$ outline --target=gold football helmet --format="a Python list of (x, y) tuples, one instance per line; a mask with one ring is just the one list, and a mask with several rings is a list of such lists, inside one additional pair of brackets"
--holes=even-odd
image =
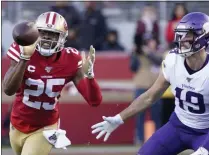
[(68, 27), (66, 21), (63, 16), (55, 12), (47, 12), (43, 13), (38, 17), (36, 21), (36, 25), (39, 31), (40, 35), (40, 41), (37, 45), (36, 49), (40, 52), (41, 55), (45, 56), (49, 56), (60, 51), (64, 48), (64, 44), (68, 35)]

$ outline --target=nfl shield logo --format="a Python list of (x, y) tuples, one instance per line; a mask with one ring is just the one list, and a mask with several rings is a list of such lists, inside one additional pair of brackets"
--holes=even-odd
[(45, 67), (46, 72), (49, 73), (51, 71), (52, 67)]
[(189, 82), (193, 79), (188, 77), (185, 79)]

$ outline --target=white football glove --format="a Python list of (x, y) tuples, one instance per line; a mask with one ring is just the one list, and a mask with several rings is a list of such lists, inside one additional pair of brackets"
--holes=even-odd
[(36, 47), (40, 40), (40, 38), (38, 38), (35, 43), (31, 44), (33, 45), (25, 46), (19, 46), (20, 48), (20, 52), (21, 50), (20, 55), (20, 59), (29, 60), (30, 60), (31, 56), (34, 54)]
[(104, 116), (102, 117), (104, 121), (96, 124), (91, 127), (91, 128), (95, 130), (92, 131), (92, 134), (94, 134), (98, 132), (101, 132), (97, 135), (96, 139), (98, 139), (102, 137), (104, 135), (105, 135), (104, 140), (104, 141), (108, 141), (107, 140), (112, 132), (122, 124), (124, 123), (124, 122), (119, 114), (113, 117), (106, 117)]
[(206, 148), (200, 147), (198, 150), (191, 154), (192, 155), (209, 155), (209, 154), (208, 150), (204, 149)]
[(93, 69), (95, 60), (95, 49), (91, 44), (88, 57), (86, 59), (85, 52), (83, 52), (81, 53), (83, 64), (83, 69), (86, 77), (90, 79), (94, 78), (94, 73)]

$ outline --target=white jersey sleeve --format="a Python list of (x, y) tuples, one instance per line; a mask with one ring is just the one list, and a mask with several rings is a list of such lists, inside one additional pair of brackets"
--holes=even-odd
[(170, 83), (170, 80), (174, 70), (175, 61), (176, 57), (176, 54), (171, 51), (171, 52), (168, 53), (165, 58), (162, 62), (162, 71), (164, 76), (166, 80)]

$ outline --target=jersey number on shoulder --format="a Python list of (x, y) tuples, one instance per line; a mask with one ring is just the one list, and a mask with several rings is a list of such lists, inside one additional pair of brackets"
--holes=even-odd
[[(46, 83), (44, 83), (41, 79), (37, 79), (37, 80), (29, 78), (25, 82), (27, 86), (31, 87), (35, 87), (35, 90), (27, 89), (24, 90), (24, 92), (23, 103), (30, 107), (37, 109), (41, 109), (42, 106), (45, 110), (53, 110), (55, 108), (56, 104), (56, 97), (61, 93), (59, 92), (54, 92), (53, 90), (53, 86), (60, 85), (64, 85), (65, 81), (65, 79), (47, 79)], [(31, 96), (38, 97), (45, 93), (48, 97), (53, 98), (55, 98), (55, 103), (43, 102), (35, 101), (33, 102), (29, 100), (30, 95)]]
[(77, 55), (80, 53), (74, 48), (68, 47), (67, 46), (66, 51), (67, 53), (71, 53), (71, 52)]
[(191, 91), (187, 91), (177, 87), (175, 90), (176, 90), (176, 96), (179, 100), (179, 105), (182, 109), (187, 110), (192, 113), (198, 114), (202, 114), (206, 111), (205, 110), (204, 98), (202, 94), (196, 93)]

